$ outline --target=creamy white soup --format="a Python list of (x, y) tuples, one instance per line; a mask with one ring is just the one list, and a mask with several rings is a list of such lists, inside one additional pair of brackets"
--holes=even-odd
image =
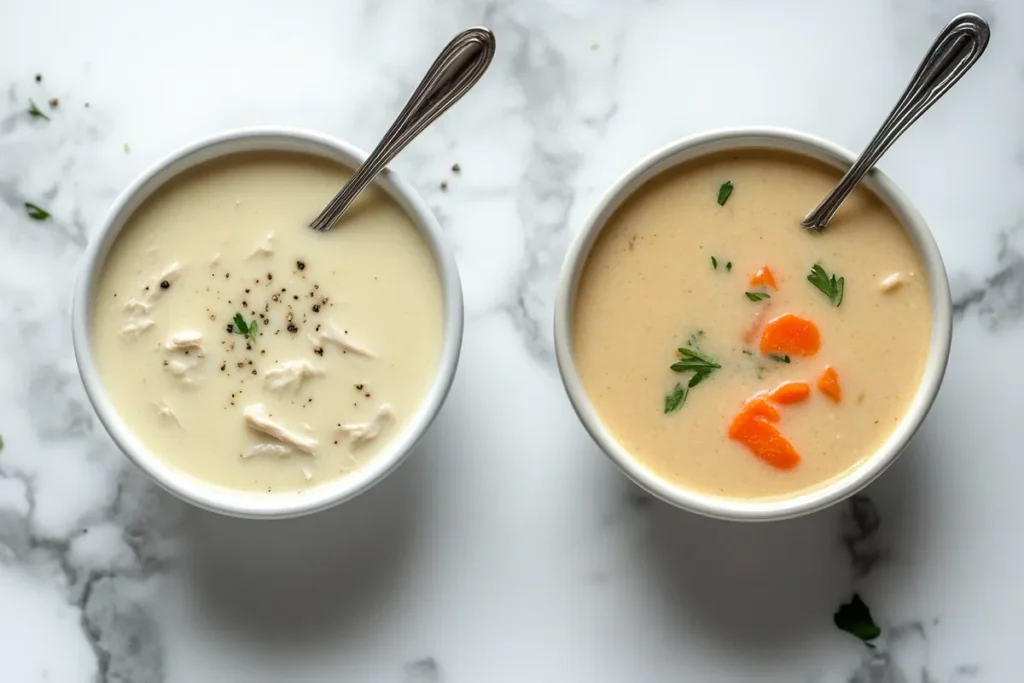
[(275, 153), (234, 155), (188, 171), (147, 200), (118, 235), (98, 278), (91, 333), (100, 379), (120, 417), (144, 446), (169, 465), (207, 482), (235, 489), (270, 491), (302, 489), (350, 473), (377, 455), (416, 413), (435, 376), (442, 345), (443, 305), (441, 282), (433, 254), (410, 218), (381, 189), (368, 188), (334, 229), (322, 234), (306, 226), (351, 175), (349, 169), (309, 155)]
[(918, 253), (896, 217), (867, 188), (857, 188), (825, 231), (817, 235), (802, 228), (798, 222), (836, 184), (839, 172), (799, 155), (751, 150), (706, 157), (670, 170), (644, 185), (611, 217), (588, 256), (579, 283), (572, 326), (574, 358), (589, 400), (614, 438), (645, 467), (672, 485), (721, 497), (747, 499), (786, 497), (821, 485), (844, 474), (877, 450), (900, 422), (922, 379), (931, 334), (930, 293)]

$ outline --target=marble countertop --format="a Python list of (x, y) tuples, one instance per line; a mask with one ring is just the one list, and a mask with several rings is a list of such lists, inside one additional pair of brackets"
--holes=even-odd
[[(1024, 545), (1012, 535), (1024, 519), (1019, 505), (1024, 318), (1024, 4), (1010, 0), (627, 2), (623, 0), (164, 1), (6, 2), (0, 27), (0, 557), (0, 680), (111, 683), (442, 682), (687, 681), (1003, 683), (1021, 679)], [(639, 157), (679, 136), (743, 122), (799, 128), (859, 149), (891, 107), (935, 33), (963, 8), (982, 12), (994, 25), (990, 50), (971, 74), (888, 153), (881, 165), (917, 202), (934, 231), (950, 272), (957, 312), (952, 356), (942, 393), (919, 435), (898, 463), (856, 500), (793, 522), (753, 526), (704, 520), (650, 500), (601, 456), (573, 415), (552, 359), (551, 321), (554, 280), (567, 243), (603, 189)], [(129, 468), (95, 418), (78, 379), (70, 341), (70, 293), (80, 255), (115, 195), (149, 164), (196, 138), (241, 125), (280, 124), (312, 128), (370, 148), (444, 42), (459, 29), (481, 22), (497, 32), (499, 52), (484, 82), (393, 163), (434, 208), (455, 248), (465, 290), (467, 321), (461, 365), (450, 398), (419, 451), (380, 487), (333, 511), (293, 522), (257, 523), (216, 517), (181, 505)], [(873, 651), (832, 625), (833, 611), (856, 591), (868, 602), (884, 633)], [(46, 207), (54, 219), (38, 223), (25, 216), (25, 201)], [(26, 114), (31, 98), (51, 117), (49, 122)]]

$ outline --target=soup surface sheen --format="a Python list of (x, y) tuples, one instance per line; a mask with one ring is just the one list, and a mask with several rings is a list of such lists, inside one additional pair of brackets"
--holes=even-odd
[[(868, 189), (858, 187), (826, 230), (817, 235), (800, 227), (799, 220), (835, 185), (840, 173), (803, 156), (765, 150), (750, 150), (704, 157), (665, 172), (644, 185), (615, 212), (594, 244), (581, 273), (573, 315), (572, 346), (583, 386), (600, 419), (620, 445), (657, 476), (675, 486), (720, 497), (749, 500), (787, 497), (837, 478), (877, 450), (901, 420), (922, 379), (931, 333), (930, 293), (919, 255), (897, 219)], [(807, 280), (815, 263), (825, 270), (823, 289)], [(841, 300), (831, 277), (844, 279)], [(795, 382), (770, 399), (768, 394), (786, 382)], [(827, 367), (836, 373), (834, 383), (823, 377)]]
[(321, 234), (306, 226), (349, 177), (351, 171), (328, 161), (299, 154), (238, 154), (191, 169), (148, 199), (119, 234), (99, 275), (91, 334), (100, 377), (116, 410), (143, 445), (168, 464), (205, 481), (235, 489), (272, 491), (301, 489), (348, 473), (378, 454), (415, 413), (434, 378), (442, 346), (443, 302), (440, 278), (431, 251), (410, 218), (381, 189), (367, 189), (336, 228)]

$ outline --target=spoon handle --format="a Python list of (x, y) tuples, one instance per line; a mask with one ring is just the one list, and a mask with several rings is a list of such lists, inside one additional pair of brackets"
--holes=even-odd
[(897, 139), (971, 68), (985, 50), (990, 36), (989, 26), (985, 20), (973, 13), (964, 13), (953, 18), (937, 37), (896, 105), (871, 141), (828, 196), (802, 220), (802, 226), (818, 230), (823, 229), (858, 183)]
[(366, 160), (310, 226), (321, 231), (328, 230), (335, 224), (351, 203), (373, 180), (399, 152), (421, 132), (456, 102), (478, 82), (488, 67), (494, 55), (496, 45), (494, 36), (488, 28), (476, 27), (461, 32), (440, 53), (392, 125)]

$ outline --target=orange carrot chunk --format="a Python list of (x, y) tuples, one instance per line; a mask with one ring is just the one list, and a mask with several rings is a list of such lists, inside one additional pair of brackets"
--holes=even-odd
[(838, 404), (841, 400), (841, 390), (838, 373), (832, 366), (827, 366), (818, 381), (817, 386), (820, 391)]
[(820, 349), (820, 334), (815, 324), (811, 321), (792, 314), (786, 314), (770, 321), (765, 327), (760, 340), (760, 349), (763, 354), (772, 354), (812, 356)]
[(779, 469), (788, 470), (799, 464), (801, 458), (793, 446), (769, 420), (775, 421), (779, 420), (779, 414), (763, 397), (756, 397), (747, 403), (739, 414), (734, 418), (729, 430), (729, 437), (743, 444), (757, 457), (770, 465)]
[(768, 266), (763, 266), (750, 278), (750, 285), (757, 286), (766, 286), (776, 290), (778, 289), (773, 273)]
[(811, 389), (809, 384), (805, 382), (791, 381), (780, 385), (769, 394), (769, 399), (774, 402), (785, 405), (798, 403), (804, 401), (809, 397)]

